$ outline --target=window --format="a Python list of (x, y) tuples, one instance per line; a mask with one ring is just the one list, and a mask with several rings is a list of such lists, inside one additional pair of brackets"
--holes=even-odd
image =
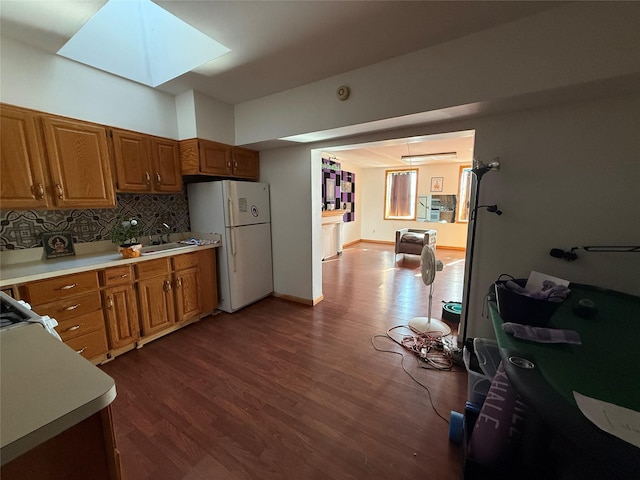
[(471, 191), (471, 178), (472, 176), (471, 167), (467, 166), (468, 167), (460, 166), (459, 187), (458, 197), (459, 201), (457, 210), (458, 212), (458, 217), (457, 221), (462, 222), (468, 222), (469, 220), (470, 199)]
[(417, 179), (418, 169), (407, 169), (405, 170), (387, 170), (385, 184), (385, 202), (384, 219), (416, 220), (416, 203)]

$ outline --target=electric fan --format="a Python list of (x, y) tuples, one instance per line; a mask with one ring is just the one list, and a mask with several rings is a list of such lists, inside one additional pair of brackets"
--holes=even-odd
[(445, 336), (451, 333), (450, 327), (440, 320), (431, 317), (433, 286), (433, 282), (435, 278), (436, 270), (439, 271), (443, 270), (443, 265), (440, 260), (436, 261), (434, 250), (430, 245), (425, 245), (422, 250), (421, 255), (421, 274), (423, 283), (429, 287), (428, 317), (418, 317), (412, 318), (409, 322), (409, 327), (414, 331), (418, 333), (426, 333), (435, 336)]

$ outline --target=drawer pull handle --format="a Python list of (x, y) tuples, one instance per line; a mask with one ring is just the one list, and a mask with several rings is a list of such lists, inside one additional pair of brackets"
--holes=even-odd
[(81, 328), (82, 324), (78, 324), (71, 327), (64, 331), (73, 331), (77, 330)]
[(147, 171), (146, 173), (145, 171), (146, 180), (146, 184), (149, 185), (150, 185), (151, 181), (150, 173)]
[(60, 290), (68, 290), (76, 287), (77, 285), (77, 283), (72, 283), (74, 284), (67, 285), (60, 288)]
[(157, 172), (156, 175), (157, 183), (158, 185), (162, 185), (162, 179), (160, 173)]
[(63, 190), (61, 185), (60, 184), (56, 184), (55, 187), (57, 191), (57, 197), (60, 199), (64, 198), (63, 197)]
[(127, 278), (128, 276), (128, 274), (123, 274), (121, 275), (116, 275), (108, 277), (109, 281), (110, 280), (121, 278)]
[(76, 305), (72, 305), (63, 309), (65, 311), (71, 311), (76, 309), (81, 305), (79, 304), (74, 304)]
[(81, 348), (80, 350), (76, 350), (76, 353), (81, 354), (88, 348), (86, 347)]

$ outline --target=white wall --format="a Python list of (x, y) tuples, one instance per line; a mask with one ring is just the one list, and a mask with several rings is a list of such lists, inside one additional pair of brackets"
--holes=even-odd
[(195, 119), (197, 127), (196, 135), (189, 137), (184, 137), (179, 139), (196, 137), (228, 144), (235, 145), (235, 127), (234, 110), (233, 106), (204, 95), (199, 92), (194, 92), (195, 106)]
[(46, 112), (169, 138), (177, 139), (177, 125), (176, 104), (173, 96), (101, 71), (87, 67), (62, 57), (49, 54), (3, 36), (0, 41), (0, 70), (2, 74), (0, 85), (0, 98), (2, 102)]
[(260, 164), (260, 180), (270, 184), (273, 262), (274, 268), (274, 292), (311, 301), (321, 295), (321, 269), (318, 277), (318, 259), (313, 263), (312, 259), (318, 257), (321, 264), (321, 233), (312, 223), (313, 215), (321, 216), (321, 204), (320, 177), (319, 173), (314, 185), (314, 170), (321, 171), (321, 160), (318, 153), (314, 159), (308, 148), (300, 146), (281, 150), (261, 151)]
[[(367, 240), (394, 242), (396, 230), (403, 228), (433, 229), (437, 231), (437, 244), (444, 247), (465, 248), (467, 237), (467, 223), (438, 223), (396, 220), (384, 220), (384, 202), (385, 168), (374, 168), (372, 169), (364, 169), (360, 179), (359, 186), (362, 197), (362, 217), (361, 238)], [(433, 194), (430, 190), (431, 177), (435, 176), (444, 177), (443, 194), (458, 194), (458, 179), (460, 164), (437, 164), (419, 167), (418, 184), (418, 195), (425, 195)]]
[[(305, 133), (465, 105), (475, 105), (471, 110), (477, 110), (504, 100), (550, 90), (639, 73), (640, 46), (638, 32), (640, 9), (636, 2), (617, 2), (614, 7), (610, 2), (569, 2), (565, 6), (439, 45), (286, 91), (241, 104), (236, 106), (236, 139), (239, 144), (248, 144)], [(339, 85), (348, 85), (352, 92), (348, 101), (338, 101), (335, 92)]]

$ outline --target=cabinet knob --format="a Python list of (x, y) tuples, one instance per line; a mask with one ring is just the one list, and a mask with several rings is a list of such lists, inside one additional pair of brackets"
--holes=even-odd
[(165, 280), (164, 283), (164, 288), (165, 292), (168, 292), (172, 290), (171, 283), (169, 281)]
[(156, 177), (157, 183), (158, 185), (162, 185), (162, 180), (161, 176), (157, 171), (156, 173)]
[(63, 190), (61, 185), (59, 184), (55, 184), (55, 188), (57, 192), (57, 197), (60, 199), (64, 198), (63, 197)]
[(111, 295), (109, 295), (107, 299), (107, 304), (108, 308), (112, 309), (114, 306), (113, 299)]
[(146, 184), (149, 185), (150, 185), (151, 181), (150, 173), (147, 171), (145, 172), (146, 180)]
[(40, 183), (39, 183), (35, 185), (34, 190), (34, 194), (36, 199), (40, 200), (44, 198), (44, 188), (42, 184)]
[(182, 287), (182, 283), (181, 278), (177, 278), (176, 281), (176, 288), (180, 288)]

